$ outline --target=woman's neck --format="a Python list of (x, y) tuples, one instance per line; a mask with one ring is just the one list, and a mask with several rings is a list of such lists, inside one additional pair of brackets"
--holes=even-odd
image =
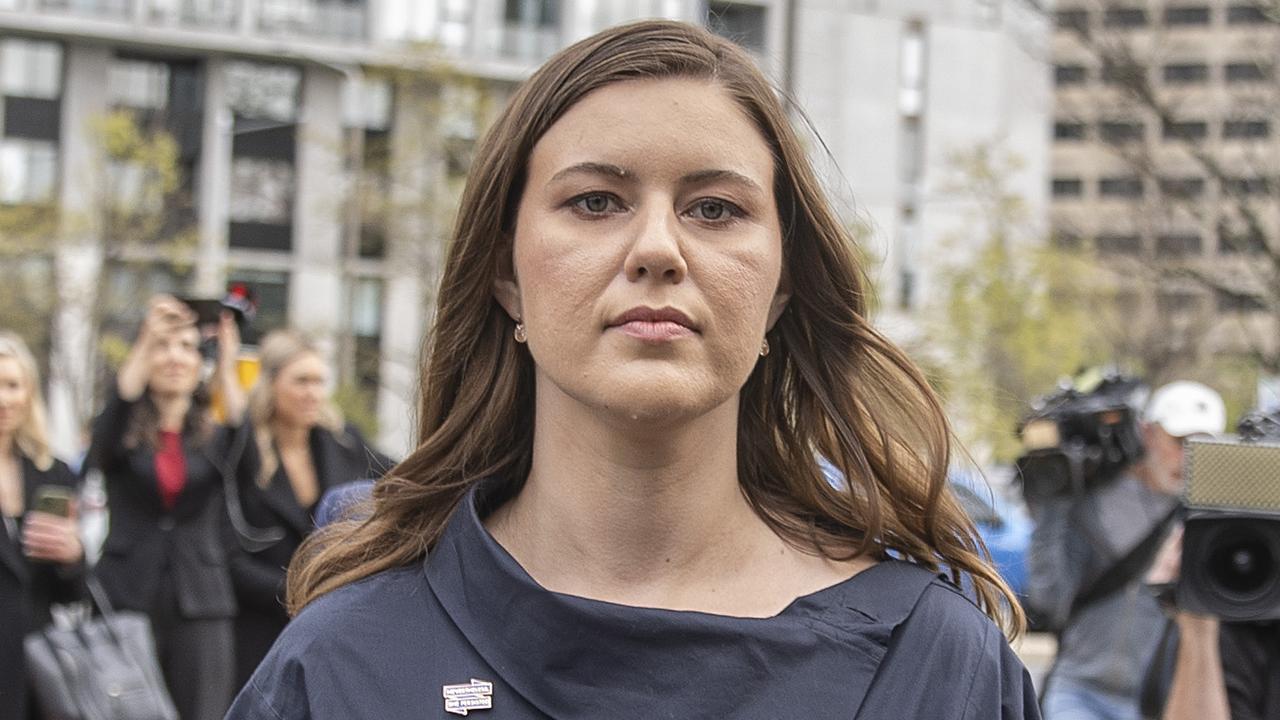
[(152, 400), (157, 409), (159, 418), (159, 427), (161, 431), (172, 432), (182, 432), (187, 415), (191, 407), (191, 397), (183, 394), (160, 394), (152, 393)]
[(309, 442), (310, 427), (305, 425), (298, 425), (274, 419), (271, 423), (271, 431), (277, 447), (282, 450), (295, 449), (307, 446)]
[(16, 458), (16, 443), (14, 435), (10, 433), (0, 433), (0, 461), (10, 460)]
[(737, 397), (695, 419), (662, 424), (603, 417), (557, 391), (539, 386), (532, 467), (521, 493), (486, 519), (486, 525), (498, 540), (537, 581), (551, 590), (634, 605), (724, 611), (734, 614), (772, 614), (794, 597), (764, 598), (761, 608), (733, 606), (735, 593), (742, 594), (766, 566), (786, 575), (785, 557), (793, 552), (752, 509), (739, 487), (737, 463)]

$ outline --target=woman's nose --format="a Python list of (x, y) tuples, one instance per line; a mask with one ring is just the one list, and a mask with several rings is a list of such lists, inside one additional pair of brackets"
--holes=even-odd
[(680, 240), (679, 220), (669, 207), (656, 206), (651, 210), (637, 214), (635, 236), (625, 262), (626, 276), (633, 282), (649, 279), (675, 284), (683, 281), (688, 270)]

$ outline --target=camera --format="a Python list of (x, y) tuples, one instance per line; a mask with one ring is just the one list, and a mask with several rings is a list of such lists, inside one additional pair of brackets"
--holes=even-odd
[(1183, 542), (1181, 579), (1176, 589), (1177, 605), (1184, 610), (1218, 617), (1230, 623), (1280, 619), (1280, 414), (1251, 414), (1239, 422), (1237, 438), (1189, 441), (1186, 452), (1187, 489), (1186, 500), (1188, 511)]
[(1080, 495), (1115, 478), (1127, 467), (1144, 456), (1145, 451), (1135, 407), (1139, 398), (1145, 395), (1146, 387), (1141, 381), (1118, 374), (1105, 376), (1088, 391), (1067, 388), (1038, 400), (1018, 430), (1025, 451), (1016, 461), (1017, 476), (1028, 501), (1044, 498)]

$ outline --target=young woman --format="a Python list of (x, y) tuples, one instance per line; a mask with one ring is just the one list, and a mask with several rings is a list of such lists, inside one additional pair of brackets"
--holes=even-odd
[[(49, 623), (51, 602), (69, 602), (79, 598), (84, 555), (76, 524), (74, 494), (79, 483), (67, 466), (51, 455), (46, 428), (46, 417), (37, 366), (25, 343), (14, 333), (0, 330), (0, 524), (0, 669), (0, 720), (23, 720), (37, 716), (33, 698), (28, 696), (24, 666), (23, 637)], [(64, 503), (67, 512), (46, 512), (36, 507), (38, 495), (52, 492), (72, 500)]]
[[(950, 435), (938, 401), (912, 363), (870, 326), (853, 242), (827, 203), (778, 97), (742, 49), (697, 27), (651, 20), (608, 30), (560, 51), (526, 82), (482, 142), (459, 210), (422, 377), (419, 448), (375, 487), (373, 516), (313, 534), (290, 567), (290, 602), (298, 614), (232, 707), (230, 718), (448, 717), (473, 713), (482, 718), (1038, 718), (1030, 680), (994, 621), (1018, 629), (1016, 602), (982, 555), (974, 529), (945, 488)], [(936, 573), (972, 576), (978, 605)], [(828, 459), (850, 482), (843, 489), (826, 482), (819, 460)]]
[(298, 546), (314, 530), (313, 513), (319, 499), (328, 488), (358, 480), (381, 477), (394, 463), (372, 449), (354, 426), (345, 423), (328, 397), (329, 369), (315, 345), (293, 331), (278, 330), (270, 333), (259, 343), (260, 379), (249, 396), (248, 411), (253, 434), (241, 495), (244, 516), (254, 527), (281, 527), (286, 534), (282, 540), (259, 550), (234, 553), (230, 564), (240, 609), (235, 625), (237, 688), (245, 683), (289, 620), (283, 602), (285, 594), (285, 570)]
[[(183, 720), (221, 719), (234, 693), (232, 621), (237, 611), (225, 546), (224, 471), (229, 460), (232, 434), (213, 420), (201, 378), (200, 336), (192, 309), (169, 295), (152, 298), (140, 333), (110, 390), (105, 409), (95, 421), (90, 460), (104, 472), (111, 526), (95, 571), (116, 606), (149, 614), (166, 683)], [(234, 376), (234, 361), (239, 345), (238, 332), (228, 312), (223, 318), (218, 335), (217, 381), (223, 389), (230, 418), (240, 418), (244, 404)]]

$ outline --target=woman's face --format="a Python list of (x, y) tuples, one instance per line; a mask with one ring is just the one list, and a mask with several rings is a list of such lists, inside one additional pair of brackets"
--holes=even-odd
[(26, 419), (30, 409), (31, 393), (18, 360), (11, 357), (0, 357), (0, 435), (13, 435)]
[(525, 322), (529, 348), (537, 366), (538, 394), (556, 390), (590, 407), (636, 419), (691, 417), (702, 414), (737, 395), (758, 360), (763, 338), (786, 304), (780, 288), (782, 272), (781, 233), (773, 191), (774, 161), (768, 145), (751, 120), (719, 85), (699, 79), (663, 79), (622, 82), (594, 91), (571, 108), (533, 147), (513, 238), (514, 275), (502, 270), (494, 292), (507, 311)]
[(311, 427), (319, 423), (328, 395), (327, 391), (329, 378), (328, 369), (322, 359), (313, 353), (304, 353), (282, 367), (272, 385), (276, 421), (295, 427)]
[(199, 350), (199, 333), (193, 325), (161, 335), (155, 339), (151, 354), (151, 373), (148, 386), (152, 392), (164, 395), (191, 395), (198, 385), (202, 360)]

